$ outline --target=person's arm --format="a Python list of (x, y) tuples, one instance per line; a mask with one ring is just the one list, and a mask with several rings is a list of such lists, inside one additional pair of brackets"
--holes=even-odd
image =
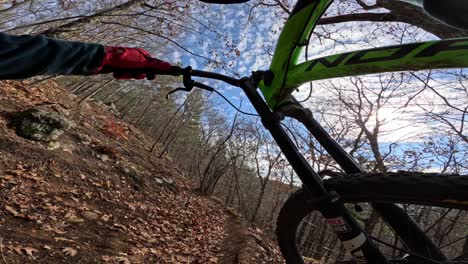
[(172, 66), (168, 63), (154, 58), (146, 51), (140, 48), (102, 46), (97, 44), (67, 41), (48, 38), (40, 35), (34, 36), (30, 35), (16, 36), (0, 33), (0, 80), (11, 79), (22, 79), (38, 75), (51, 75), (55, 74), (64, 75), (89, 75), (113, 73), (114, 77), (120, 79), (135, 79), (154, 78), (154, 73), (169, 71)]
[(97, 44), (91, 44), (66, 41), (48, 38), (40, 35), (34, 36), (30, 35), (14, 36), (0, 33), (0, 79), (22, 79), (37, 75), (63, 74), (64, 75), (89, 75), (94, 74), (102, 62), (104, 55), (104, 46)]

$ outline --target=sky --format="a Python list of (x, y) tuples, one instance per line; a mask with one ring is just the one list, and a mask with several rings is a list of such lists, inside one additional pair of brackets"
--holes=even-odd
[[(183, 65), (189, 65), (195, 68), (207, 70), (211, 70), (233, 76), (249, 76), (251, 71), (258, 70), (264, 70), (268, 68), (271, 57), (264, 53), (264, 45), (273, 45), (274, 39), (278, 36), (272, 36), (269, 31), (273, 30), (279, 26), (282, 20), (278, 21), (273, 17), (265, 13), (258, 13), (253, 16), (254, 21), (249, 23), (247, 19), (250, 7), (246, 5), (241, 4), (237, 5), (207, 5), (210, 16), (204, 22), (217, 29), (216, 33), (211, 32), (204, 30), (205, 36), (201, 37), (195, 34), (185, 34), (179, 37), (182, 44), (197, 54), (209, 55), (213, 50), (220, 55), (221, 60), (225, 61), (232, 66), (226, 69), (214, 69), (210, 67), (205, 67), (205, 61), (204, 60), (182, 52), (170, 52), (167, 56), (170, 61), (181, 61)], [(239, 51), (238, 57), (233, 54), (225, 55), (230, 49), (225, 44), (226, 40), (222, 39), (215, 33), (225, 34), (228, 43), (236, 47)], [(232, 89), (232, 87), (227, 87), (220, 83), (219, 84), (229, 97), (239, 98), (240, 94), (238, 89)]]

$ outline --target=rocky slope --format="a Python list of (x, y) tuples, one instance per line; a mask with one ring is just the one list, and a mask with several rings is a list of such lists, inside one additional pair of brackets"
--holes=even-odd
[[(81, 102), (52, 81), (35, 86), (22, 82), (0, 81), (0, 263), (236, 263), (281, 263), (278, 251), (271, 241), (262, 238), (261, 231), (247, 227), (240, 217), (226, 210), (218, 200), (192, 192), (196, 186), (167, 158), (159, 159), (149, 153), (148, 148), (152, 141), (134, 127), (119, 121), (103, 107), (91, 102)], [(51, 139), (35, 138), (31, 140), (17, 134), (19, 113), (32, 108), (64, 119), (67, 123), (61, 127), (63, 134)], [(45, 121), (37, 126), (41, 129), (52, 121)]]

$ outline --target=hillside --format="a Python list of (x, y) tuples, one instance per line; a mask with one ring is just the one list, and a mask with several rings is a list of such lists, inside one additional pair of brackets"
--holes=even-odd
[[(149, 154), (150, 139), (137, 129), (116, 119), (111, 112), (93, 102), (79, 102), (77, 97), (67, 92), (52, 81), (35, 86), (22, 82), (0, 81), (0, 184), (2, 191), (0, 195), (0, 263), (213, 263), (281, 263), (278, 251), (272, 242), (263, 237), (261, 231), (255, 228), (249, 228), (237, 214), (227, 209), (215, 198), (200, 195), (193, 191), (197, 186), (168, 158), (158, 158)], [(32, 108), (59, 116), (70, 122), (71, 128), (58, 138), (50, 143), (35, 141), (18, 136), (15, 130), (18, 113)]]

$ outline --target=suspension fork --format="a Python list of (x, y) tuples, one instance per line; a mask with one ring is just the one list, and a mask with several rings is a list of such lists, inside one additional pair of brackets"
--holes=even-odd
[(363, 231), (361, 227), (345, 207), (343, 203), (337, 194), (326, 190), (320, 177), (310, 166), (304, 157), (299, 151), (281, 125), (281, 116), (271, 111), (256, 90), (256, 81), (252, 78), (244, 78), (240, 80), (240, 86), (246, 94), (252, 104), (260, 116), (264, 127), (268, 129), (274, 139), (303, 183), (306, 190), (319, 199), (319, 210), (333, 229), (336, 234), (350, 253), (359, 256), (364, 256), (370, 263), (387, 264), (387, 260), (371, 240), (367, 236)]
[[(435, 244), (415, 222), (412, 218), (407, 215), (403, 209), (394, 204), (371, 203), (372, 208), (377, 211), (382, 218), (399, 236), (406, 245), (416, 254), (439, 261), (447, 260), (445, 256)], [(295, 119), (303, 124), (307, 129), (311, 133), (346, 173), (351, 174), (365, 172), (362, 168), (326, 131), (312, 116), (312, 112), (308, 109), (303, 107), (294, 97), (290, 96), (289, 102), (278, 109), (278, 113)]]

